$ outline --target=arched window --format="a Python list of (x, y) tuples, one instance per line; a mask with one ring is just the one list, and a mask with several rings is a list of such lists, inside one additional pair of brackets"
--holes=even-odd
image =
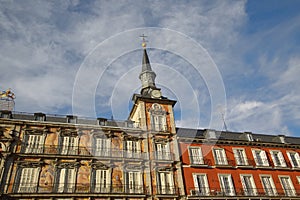
[(167, 129), (166, 116), (166, 112), (162, 107), (162, 106), (156, 103), (154, 103), (151, 108), (150, 110), (151, 122), (151, 129), (155, 131), (166, 131)]

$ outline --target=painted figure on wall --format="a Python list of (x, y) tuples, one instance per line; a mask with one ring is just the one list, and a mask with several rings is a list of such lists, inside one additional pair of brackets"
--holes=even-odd
[(53, 187), (54, 177), (54, 167), (51, 165), (46, 165), (42, 170), (40, 177), (40, 187), (41, 187), (43, 191), (51, 191)]
[(84, 163), (84, 165), (83, 165), (79, 168), (77, 180), (78, 187), (77, 188), (82, 191), (89, 191), (90, 179), (90, 166), (89, 168), (88, 163)]

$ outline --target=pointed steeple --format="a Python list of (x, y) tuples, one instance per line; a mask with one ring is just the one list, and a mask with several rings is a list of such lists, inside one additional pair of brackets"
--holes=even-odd
[(146, 47), (146, 43), (144, 39), (142, 44), (143, 48), (142, 69), (142, 70), (139, 76), (140, 79), (142, 83), (141, 95), (145, 95), (150, 92), (150, 89), (157, 89), (155, 85), (155, 81), (156, 75), (154, 71), (152, 71), (152, 70), (147, 52)]

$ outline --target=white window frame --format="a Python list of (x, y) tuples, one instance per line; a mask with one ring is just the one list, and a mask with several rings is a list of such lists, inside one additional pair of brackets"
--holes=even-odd
[(278, 176), (282, 187), (284, 192), (286, 196), (296, 196), (296, 192), (294, 186), (290, 177), (291, 176), (282, 176), (280, 175)]
[[(287, 154), (291, 164), (293, 168), (300, 168), (300, 157), (298, 152), (292, 151), (288, 151)], [(296, 157), (292, 158), (292, 156), (293, 155)], [(294, 163), (295, 162), (297, 163)]]
[(110, 138), (95, 137), (94, 139), (95, 149), (95, 153), (94, 151), (95, 156), (106, 156), (104, 157), (110, 156)]
[[(218, 174), (219, 182), (220, 182), (220, 186), (221, 190), (225, 196), (233, 196), (235, 195), (235, 191), (234, 186), (232, 180), (231, 174)], [(225, 179), (226, 177), (228, 181), (226, 184)], [(228, 187), (227, 185), (228, 183)]]
[(221, 148), (214, 148), (213, 151), (214, 158), (216, 166), (217, 165), (228, 165), (227, 157), (226, 154), (225, 149)]
[(62, 136), (61, 139), (61, 154), (66, 155), (77, 155), (78, 153), (79, 145), (78, 147), (79, 141), (79, 137), (77, 136)]
[[(194, 187), (194, 191), (197, 196), (208, 196), (210, 195), (210, 191), (208, 182), (207, 175), (202, 173), (196, 173), (194, 174), (193, 175)], [(202, 179), (199, 183), (199, 177), (202, 177)], [(193, 193), (192, 191), (191, 193)]]
[(156, 144), (155, 142), (156, 155), (156, 159), (161, 160), (170, 160), (171, 158), (170, 149), (169, 142), (160, 142), (162, 143), (157, 142)]
[(190, 162), (192, 164), (197, 164), (195, 165), (199, 164), (200, 165), (204, 164), (204, 161), (201, 147), (191, 146), (187, 149), (189, 150)]
[(167, 171), (162, 171), (158, 172), (158, 177), (157, 177), (159, 185), (157, 186), (160, 188), (158, 188), (161, 194), (175, 194), (174, 182), (173, 177), (173, 172)]
[(74, 168), (62, 168), (59, 170), (58, 185), (57, 192), (60, 193), (71, 193), (75, 191), (76, 172), (76, 169)]
[(288, 166), (286, 164), (286, 162), (281, 151), (277, 150), (270, 150), (270, 153), (275, 167), (284, 167)]
[[(246, 196), (255, 196), (257, 195), (257, 191), (253, 176), (251, 175), (253, 174), (240, 174), (240, 178), (242, 183), (243, 189)], [(245, 177), (249, 178), (247, 181), (245, 178)]]
[(29, 134), (25, 136), (27, 137), (26, 140), (25, 153), (43, 153), (45, 137), (45, 135), (33, 134)]
[(18, 193), (35, 193), (37, 190), (38, 179), (40, 168), (38, 167), (23, 167), (19, 169), (20, 171), (20, 176), (18, 188)]
[[(267, 156), (265, 151), (260, 149), (252, 149), (252, 153), (257, 167), (265, 167), (269, 166), (269, 164)], [(258, 158), (256, 153), (258, 153), (260, 157), (259, 156)]]
[(94, 173), (95, 177), (95, 181), (94, 190), (96, 193), (109, 193), (110, 191), (111, 178), (111, 174), (109, 169), (95, 169)]
[(142, 175), (141, 171), (131, 171), (126, 173), (126, 186), (127, 192), (132, 193), (142, 193), (143, 191), (143, 186)]
[(150, 110), (150, 112), (151, 126), (152, 130), (157, 131), (166, 131), (167, 129), (167, 124), (166, 115), (164, 110), (162, 106), (156, 103), (155, 102)]
[(125, 140), (124, 143), (124, 147), (125, 157), (130, 158), (140, 158), (141, 156), (141, 144), (140, 140)]
[(248, 160), (246, 155), (245, 150), (244, 148), (233, 148), (234, 155), (236, 163), (239, 166), (247, 166), (248, 164)]
[[(262, 185), (266, 195), (269, 196), (277, 196), (277, 191), (273, 180), (272, 175), (262, 174), (260, 174), (260, 177)], [(268, 182), (265, 181), (264, 178), (267, 178)]]

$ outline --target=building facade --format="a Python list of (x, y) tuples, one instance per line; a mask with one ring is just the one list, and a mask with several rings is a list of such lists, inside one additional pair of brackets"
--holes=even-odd
[(173, 110), (176, 101), (164, 97), (155, 83), (156, 74), (152, 70), (148, 56), (145, 43), (143, 43), (142, 69), (139, 76), (142, 87), (140, 93), (133, 95), (133, 106), (127, 121), (115, 121), (102, 118), (94, 119), (80, 118), (71, 115), (67, 116), (47, 115), (40, 113), (31, 114), (14, 112), (7, 110), (0, 110), (0, 199), (97, 200), (112, 199), (116, 200), (127, 199), (136, 200), (141, 199), (231, 199), (297, 199), (300, 194), (300, 138), (242, 133), (225, 132), (212, 130), (200, 130), (176, 128)]
[(300, 151), (299, 146), (300, 139), (291, 137), (265, 135), (249, 133), (224, 132), (212, 130), (202, 130), (178, 129), (177, 134), (182, 155), (182, 163), (186, 195), (188, 199), (225, 199), (255, 199), (300, 199), (300, 164), (299, 155)]

